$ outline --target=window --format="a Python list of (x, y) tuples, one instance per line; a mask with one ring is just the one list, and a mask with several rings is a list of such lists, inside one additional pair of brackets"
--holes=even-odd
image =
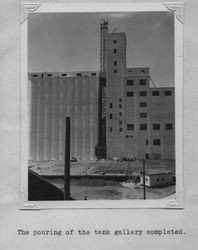
[(122, 132), (122, 128), (119, 128), (119, 132)]
[(122, 121), (119, 121), (119, 124), (122, 125)]
[(109, 129), (109, 132), (112, 132), (113, 130), (111, 126)]
[(146, 85), (147, 83), (146, 79), (140, 79), (139, 82), (140, 85), (143, 86), (141, 85)]
[(127, 81), (127, 86), (133, 86), (134, 84), (134, 80), (132, 79), (128, 80)]
[(164, 181), (164, 178), (162, 176), (161, 181)]
[(122, 104), (119, 104), (119, 108), (122, 108)]
[(146, 72), (143, 70), (141, 70), (141, 74), (144, 74)]
[(140, 118), (146, 118), (147, 117), (147, 113), (140, 113)]
[(147, 107), (147, 103), (145, 102), (140, 102), (140, 107)]
[(118, 73), (117, 72), (117, 70), (114, 70), (114, 74)]
[(78, 76), (79, 76), (83, 75), (80, 73), (75, 74)]
[(117, 49), (115, 49), (113, 51), (115, 55), (117, 53)]
[(147, 124), (140, 124), (140, 130), (147, 130)]
[(109, 105), (110, 108), (113, 108), (113, 104), (111, 102)]
[(31, 76), (35, 77), (38, 77), (38, 74), (34, 74)]
[(119, 116), (122, 116), (122, 112), (119, 112)]
[(139, 96), (146, 96), (147, 94), (147, 92), (145, 91), (140, 91), (139, 94)]
[(114, 66), (116, 66), (117, 65), (117, 61), (114, 61)]
[(52, 74), (47, 74), (47, 77), (52, 77)]
[(122, 102), (122, 98), (119, 98), (119, 102)]
[(157, 178), (157, 182), (161, 181), (159, 180), (161, 179)]
[(148, 139), (146, 139), (146, 145), (148, 145)]
[(159, 96), (159, 91), (152, 91), (152, 96)]
[(145, 177), (145, 181), (148, 181), (148, 177)]
[(113, 114), (110, 114), (110, 119), (113, 119)]
[(160, 124), (153, 124), (153, 130), (160, 130)]
[(173, 129), (173, 125), (171, 124), (166, 124), (165, 126), (166, 130), (172, 130)]
[(66, 74), (62, 74), (62, 77), (66, 77), (68, 75)]
[(133, 91), (128, 91), (127, 94), (128, 97), (130, 97), (134, 95)]
[(134, 130), (134, 124), (127, 124), (127, 130)]
[(96, 73), (91, 73), (92, 76), (96, 76)]
[(118, 43), (117, 42), (117, 40), (114, 40), (114, 44)]
[(171, 96), (172, 94), (173, 93), (169, 90), (165, 91), (164, 90), (164, 95), (167, 96)]
[(160, 145), (161, 143), (160, 144), (160, 139), (153, 139), (153, 145)]

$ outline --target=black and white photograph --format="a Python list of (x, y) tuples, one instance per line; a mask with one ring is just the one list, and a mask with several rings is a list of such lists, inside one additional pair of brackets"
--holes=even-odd
[(28, 182), (28, 200), (121, 200), (162, 199), (175, 194), (176, 175), (175, 166), (175, 103), (174, 60), (174, 12), (129, 12), (95, 13), (33, 13), (28, 16), (28, 79), (29, 135)]

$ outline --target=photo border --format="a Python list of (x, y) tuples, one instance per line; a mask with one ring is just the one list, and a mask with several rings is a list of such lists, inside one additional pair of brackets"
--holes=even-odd
[[(20, 168), (20, 209), (90, 209), (113, 209), (146, 208), (169, 208), (179, 209), (184, 208), (183, 161), (183, 15), (184, 7), (183, 3), (175, 3), (171, 2), (159, 3), (105, 3), (94, 2), (92, 3), (21, 3), (21, 85), (20, 120)], [(28, 201), (28, 168), (29, 138), (28, 128), (29, 120), (28, 109), (29, 105), (28, 90), (28, 63), (27, 59), (28, 51), (28, 39), (27, 35), (28, 31), (28, 13), (42, 13), (63, 12), (67, 13), (88, 12), (147, 12), (174, 11), (174, 23), (175, 31), (174, 35), (175, 41), (175, 96), (175, 127), (176, 169), (176, 193), (163, 199), (133, 200), (100, 200), (78, 201)]]

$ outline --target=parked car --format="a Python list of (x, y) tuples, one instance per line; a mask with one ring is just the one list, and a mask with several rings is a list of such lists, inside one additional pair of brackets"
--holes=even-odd
[(118, 160), (119, 162), (128, 161), (135, 161), (136, 159), (136, 157), (134, 156), (130, 156), (132, 157), (123, 157)]
[(77, 158), (73, 156), (74, 157), (71, 157), (70, 161), (73, 162), (78, 162)]

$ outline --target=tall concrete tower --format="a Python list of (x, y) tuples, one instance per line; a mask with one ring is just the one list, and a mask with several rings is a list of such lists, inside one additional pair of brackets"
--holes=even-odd
[(107, 49), (106, 47), (107, 54), (106, 83), (106, 134), (107, 154), (108, 158), (112, 158), (115, 156), (120, 157), (124, 155), (125, 149), (125, 87), (126, 65), (126, 38), (125, 33), (109, 33), (107, 36)]

